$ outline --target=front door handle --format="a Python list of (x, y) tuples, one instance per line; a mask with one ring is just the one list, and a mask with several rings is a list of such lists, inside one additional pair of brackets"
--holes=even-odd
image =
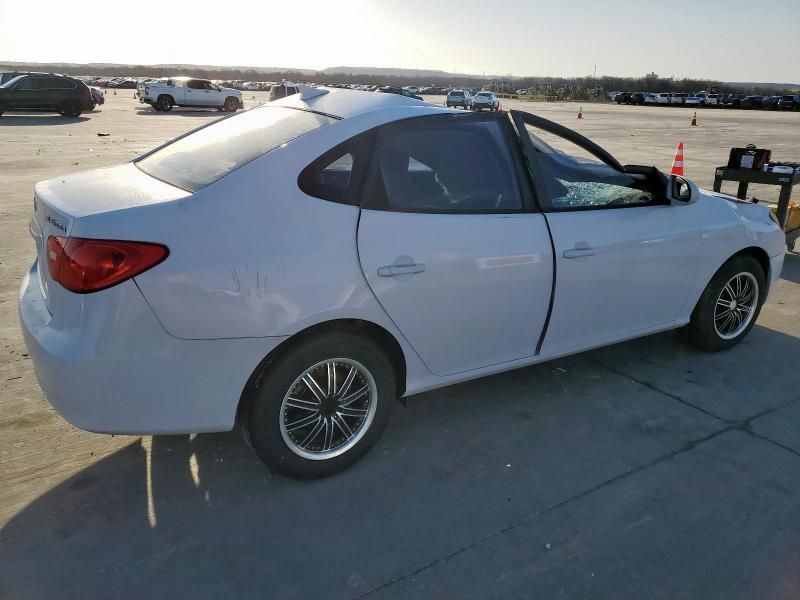
[(390, 277), (399, 275), (420, 273), (425, 271), (426, 268), (424, 264), (418, 263), (403, 265), (390, 265), (378, 267), (377, 274), (382, 277)]
[(569, 259), (577, 258), (582, 257), (591, 256), (595, 254), (595, 250), (592, 248), (574, 248), (563, 251), (563, 257)]

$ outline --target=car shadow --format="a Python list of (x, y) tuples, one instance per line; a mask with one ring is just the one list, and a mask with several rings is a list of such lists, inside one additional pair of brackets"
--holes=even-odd
[[(556, 504), (652, 459), (649, 453), (666, 451), (722, 426), (712, 419), (645, 386), (659, 384), (657, 372), (644, 386), (636, 382), (637, 373), (655, 364), (685, 380), (721, 375), (731, 389), (774, 374), (772, 363), (743, 370), (753, 357), (798, 356), (799, 339), (758, 325), (746, 342), (723, 354), (701, 353), (690, 349), (672, 332), (617, 345), (611, 355), (596, 351), (422, 394), (397, 407), (383, 439), (362, 461), (337, 476), (303, 483), (272, 475), (247, 447), (238, 431), (217, 434), (161, 436), (136, 440), (49, 489), (14, 516), (0, 533), (1, 597), (49, 598), (266, 597), (286, 598), (355, 596), (429, 559), (431, 552), (446, 552), (552, 504)], [(607, 362), (612, 369), (634, 369), (628, 379), (601, 366)], [(751, 403), (748, 393), (735, 402)], [(754, 415), (762, 408), (755, 403), (749, 409)], [(783, 401), (768, 393), (768, 400)]]
[(12, 113), (5, 113), (0, 118), (0, 126), (38, 126), (67, 125), (81, 123), (89, 120), (88, 116), (70, 117), (66, 117), (56, 114), (19, 115)]

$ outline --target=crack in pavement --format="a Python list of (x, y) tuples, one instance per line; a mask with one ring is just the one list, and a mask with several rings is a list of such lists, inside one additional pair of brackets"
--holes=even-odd
[(766, 409), (743, 420), (731, 421), (718, 416), (678, 397), (628, 375), (609, 368), (595, 360), (591, 359), (610, 371), (634, 381), (648, 388), (665, 395), (700, 412), (723, 422), (726, 426), (703, 437), (687, 442), (682, 446), (630, 470), (610, 478), (570, 497), (532, 513), (513, 523), (464, 545), (446, 554), (393, 578), (353, 598), (357, 600), (367, 597), (440, 564), (444, 563), (458, 555), (518, 528), (540, 517), (590, 495), (595, 492), (692, 450), (696, 447), (725, 433), (736, 430), (741, 431), (785, 450), (800, 458), (800, 452), (752, 431), (750, 427), (752, 421), (783, 408), (798, 401), (800, 397), (794, 398), (777, 406)]
[(708, 416), (723, 422), (731, 424), (733, 421), (723, 418), (676, 395), (661, 389), (647, 381), (639, 379), (622, 371), (609, 366), (597, 358), (585, 357), (590, 361), (613, 373), (633, 381), (645, 387), (668, 397), (678, 402), (696, 410)]

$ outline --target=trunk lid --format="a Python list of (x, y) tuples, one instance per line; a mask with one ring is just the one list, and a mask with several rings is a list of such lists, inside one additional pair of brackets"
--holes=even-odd
[[(51, 315), (58, 306), (59, 298), (70, 293), (52, 280), (48, 265), (48, 240), (50, 236), (70, 238), (82, 219), (106, 213), (121, 211), (186, 198), (191, 193), (160, 181), (142, 172), (131, 162), (123, 165), (66, 175), (38, 183), (34, 191), (34, 208), (29, 227), (37, 248), (37, 268), (40, 288)], [(87, 232), (78, 227), (80, 237), (119, 239), (112, 229), (105, 233), (101, 230)]]

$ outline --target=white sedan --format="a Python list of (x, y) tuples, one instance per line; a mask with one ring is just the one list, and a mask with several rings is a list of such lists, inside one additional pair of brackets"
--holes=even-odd
[(653, 167), (625, 166), (581, 135), (529, 113), (460, 113), (400, 95), (301, 87), (301, 93), (212, 123), (123, 165), (59, 177), (36, 185), (31, 229), (39, 255), (24, 280), (18, 301), (22, 327), (44, 395), (69, 422), (93, 432), (159, 434), (231, 430), (239, 421), (258, 455), (275, 470), (294, 477), (319, 477), (339, 471), (361, 457), (378, 439), (396, 398), (681, 326), (695, 345), (706, 350), (726, 350), (747, 335), (782, 267), (785, 238), (766, 207), (703, 191), (683, 178), (669, 178)]

